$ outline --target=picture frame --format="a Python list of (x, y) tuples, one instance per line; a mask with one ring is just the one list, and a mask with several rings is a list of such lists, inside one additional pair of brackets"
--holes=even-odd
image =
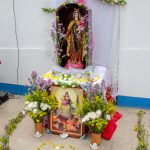
[(85, 127), (82, 123), (81, 117), (79, 115), (75, 115), (74, 112), (76, 108), (76, 104), (81, 104), (81, 99), (84, 95), (83, 89), (81, 88), (64, 88), (57, 86), (52, 86), (51, 94), (55, 96), (59, 103), (59, 108), (51, 113), (50, 118), (50, 129), (52, 133), (56, 134), (60, 134), (64, 133), (70, 135), (68, 136), (77, 138), (81, 137), (85, 132)]

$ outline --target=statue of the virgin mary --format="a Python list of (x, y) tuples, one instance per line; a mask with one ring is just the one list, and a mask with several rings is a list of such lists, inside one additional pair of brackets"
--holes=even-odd
[(82, 64), (83, 59), (82, 57), (83, 53), (82, 40), (82, 35), (80, 31), (81, 20), (81, 16), (79, 10), (77, 9), (75, 9), (73, 13), (73, 20), (71, 20), (68, 26), (67, 31), (65, 35), (66, 36), (64, 36), (67, 41), (67, 51), (66, 55), (70, 58), (69, 59), (65, 67), (67, 68), (71, 67), (75, 68), (79, 68), (82, 69), (83, 67), (83, 62)]

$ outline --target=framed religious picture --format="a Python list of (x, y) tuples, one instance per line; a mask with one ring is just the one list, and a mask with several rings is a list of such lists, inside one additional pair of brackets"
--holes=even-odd
[(64, 4), (60, 6), (57, 10), (56, 15), (57, 15), (56, 20), (57, 40), (57, 60), (58, 65), (59, 65), (66, 68), (72, 68), (81, 69), (86, 68), (86, 66), (91, 64), (91, 57), (90, 57), (92, 53), (92, 43), (91, 18), (91, 12), (87, 7), (80, 3), (76, 2), (66, 2), (64, 6)]
[(84, 127), (81, 120), (80, 116), (76, 115), (75, 114), (76, 105), (81, 103), (81, 97), (83, 97), (83, 89), (79, 88), (64, 88), (56, 86), (52, 86), (52, 94), (55, 96), (59, 103), (59, 108), (51, 113), (50, 126), (50, 130), (53, 132), (51, 133), (60, 134), (64, 133), (67, 134), (71, 137), (81, 137), (84, 133)]

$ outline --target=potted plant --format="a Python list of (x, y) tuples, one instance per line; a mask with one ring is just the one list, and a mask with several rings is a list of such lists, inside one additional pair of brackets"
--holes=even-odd
[(92, 137), (90, 146), (92, 147), (90, 148), (96, 149), (100, 146), (101, 136), (101, 134), (108, 123), (108, 122), (111, 118), (111, 114), (114, 106), (111, 102), (107, 103), (99, 96), (91, 96), (93, 97), (89, 97), (82, 100), (82, 104), (79, 105), (78, 104), (76, 113), (81, 115), (82, 119), (82, 123), (85, 123), (89, 128), (92, 133)]
[(58, 105), (57, 99), (50, 95), (49, 96), (47, 92), (40, 89), (36, 89), (36, 90), (31, 92), (26, 95), (25, 105), (26, 103), (25, 109), (26, 111), (33, 120), (35, 124), (35, 135), (36, 137), (40, 137), (43, 133), (43, 128), (42, 124), (44, 116), (45, 116), (52, 110), (56, 109)]

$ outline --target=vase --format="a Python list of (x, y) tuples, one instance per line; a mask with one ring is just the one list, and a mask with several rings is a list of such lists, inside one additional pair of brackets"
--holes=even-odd
[(43, 123), (41, 122), (37, 123), (35, 123), (35, 133), (43, 134)]
[(100, 146), (101, 138), (101, 132), (100, 134), (92, 133), (91, 145), (93, 145), (95, 143), (98, 145), (96, 146)]

